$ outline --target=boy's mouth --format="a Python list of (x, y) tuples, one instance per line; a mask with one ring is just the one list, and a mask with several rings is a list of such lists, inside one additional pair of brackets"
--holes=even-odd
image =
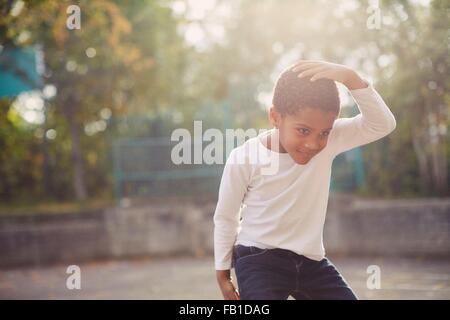
[(302, 150), (296, 150), (296, 151), (304, 156), (311, 157), (312, 157), (316, 154), (315, 153), (300, 151)]

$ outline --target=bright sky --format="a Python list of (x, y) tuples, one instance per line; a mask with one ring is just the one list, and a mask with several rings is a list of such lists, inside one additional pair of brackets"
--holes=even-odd
[(184, 35), (187, 42), (200, 50), (206, 49), (211, 42), (219, 42), (223, 39), (224, 33), (223, 23), (231, 15), (233, 6), (237, 4), (240, 0), (229, 0), (225, 1), (217, 0), (179, 0), (172, 3), (171, 7), (175, 15), (183, 16), (192, 22), (180, 28), (179, 32)]

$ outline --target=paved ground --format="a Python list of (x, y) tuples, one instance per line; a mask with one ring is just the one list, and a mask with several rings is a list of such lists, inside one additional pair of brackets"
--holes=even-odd
[[(133, 260), (80, 263), (81, 273), (81, 290), (70, 290), (66, 288), (66, 279), (70, 275), (66, 274), (67, 265), (57, 265), (38, 268), (24, 268), (0, 271), (0, 299), (221, 299), (221, 295), (216, 283), (212, 257), (195, 258), (191, 257), (170, 257), (154, 259), (137, 259)], [(403, 259), (397, 258), (332, 258), (331, 259), (361, 299), (450, 299), (450, 260)], [(381, 290), (367, 290), (366, 282), (369, 275), (366, 268), (370, 265), (379, 265), (381, 272)]]

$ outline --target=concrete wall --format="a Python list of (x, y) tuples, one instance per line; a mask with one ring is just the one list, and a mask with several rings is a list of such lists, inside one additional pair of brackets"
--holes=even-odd
[[(179, 203), (132, 206), (128, 208), (114, 208), (77, 214), (10, 216), (0, 217), (0, 268), (10, 268), (21, 265), (37, 265), (60, 262), (77, 264), (82, 261), (99, 259), (178, 254), (204, 255), (213, 253), (213, 215), (216, 203), (193, 204), (195, 203)], [(417, 256), (450, 256), (450, 199), (434, 200), (363, 201), (349, 197), (335, 196), (330, 199), (324, 236), (327, 253), (349, 255), (353, 254)]]
[(334, 253), (362, 255), (393, 255), (422, 257), (423, 256), (433, 256), (450, 257), (450, 199), (424, 199), (418, 200), (370, 201), (355, 200), (350, 202), (348, 206), (330, 208), (327, 217), (325, 232), (325, 248), (330, 252)]

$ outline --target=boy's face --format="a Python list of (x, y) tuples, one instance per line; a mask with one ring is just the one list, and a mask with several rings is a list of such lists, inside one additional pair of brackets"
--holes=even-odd
[(269, 113), (271, 124), (279, 128), (280, 152), (288, 152), (297, 164), (306, 164), (327, 145), (328, 138), (329, 134), (338, 115), (334, 112), (328, 112), (309, 107), (301, 109), (295, 114), (291, 115), (282, 115), (272, 106)]

